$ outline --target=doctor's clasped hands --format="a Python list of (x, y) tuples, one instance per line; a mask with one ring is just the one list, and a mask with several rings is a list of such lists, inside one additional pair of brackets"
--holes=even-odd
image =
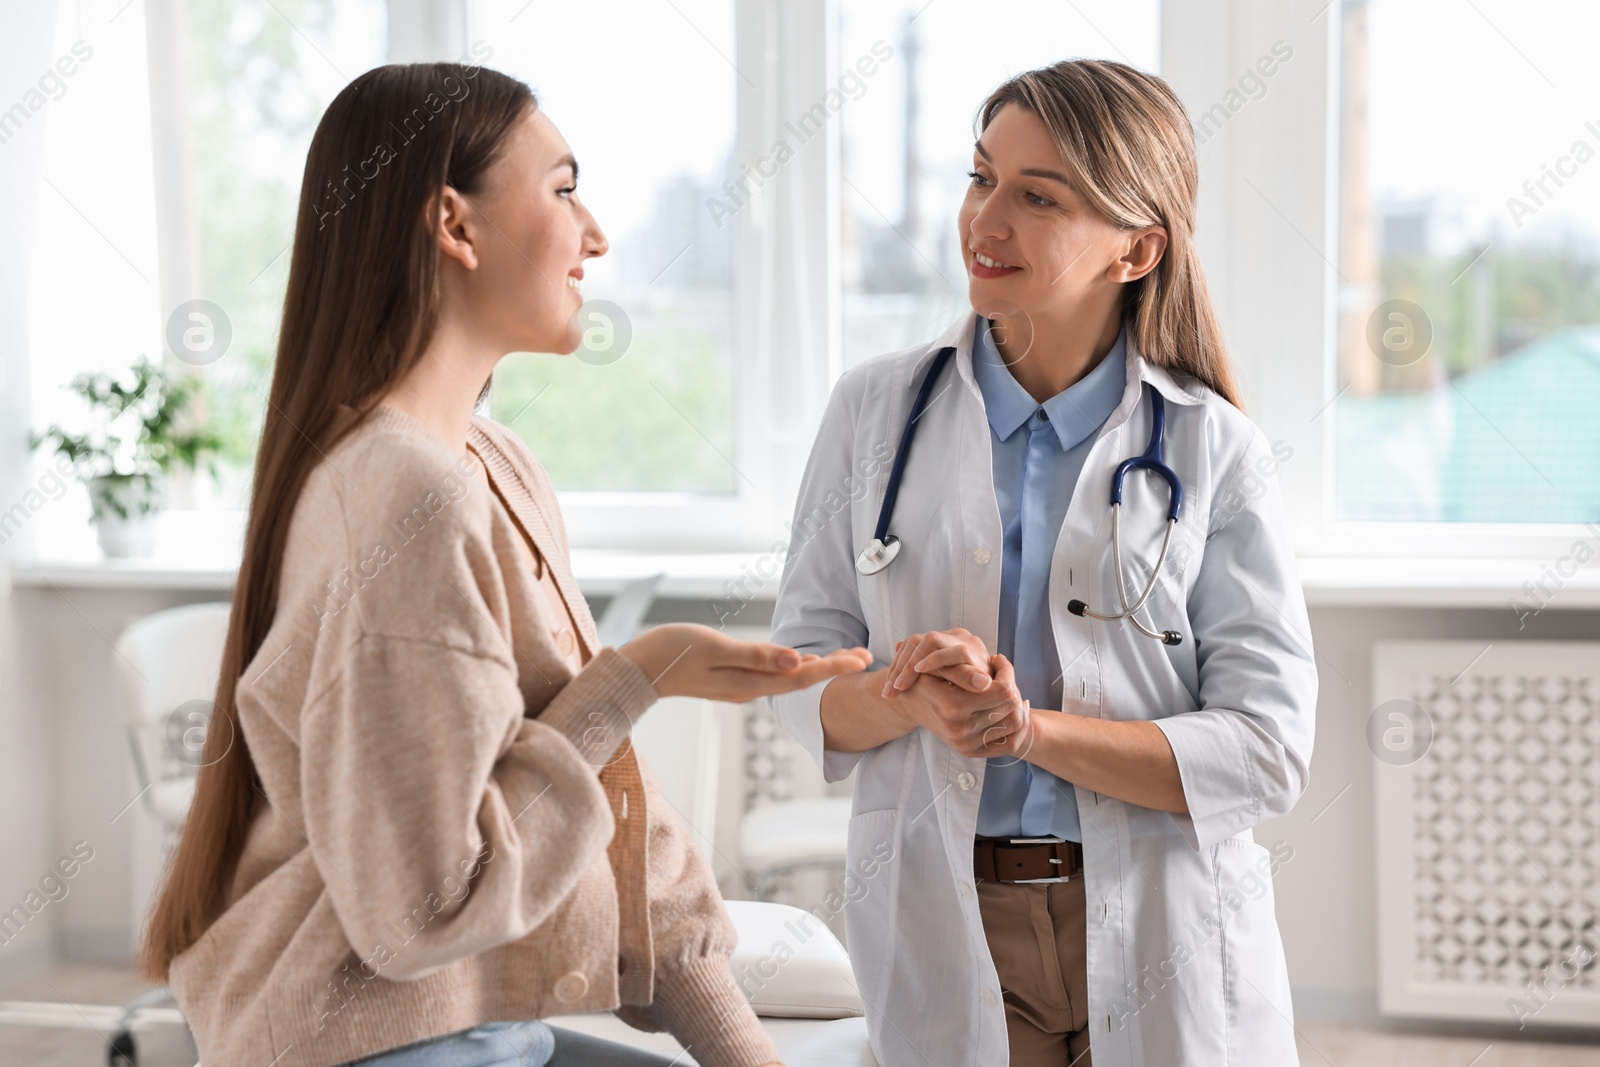
[(1012, 663), (1002, 654), (989, 654), (982, 640), (964, 628), (913, 634), (896, 644), (895, 660), (885, 669), (882, 696), (915, 726), (924, 726), (963, 757), (1026, 756), (1034, 740), (1032, 709), (1017, 689)]

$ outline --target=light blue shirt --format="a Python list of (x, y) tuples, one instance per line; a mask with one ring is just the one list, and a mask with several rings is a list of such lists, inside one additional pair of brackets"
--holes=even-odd
[[(1062, 671), (1055, 645), (1048, 604), (1049, 573), (1055, 546), (1082, 467), (1096, 433), (1122, 399), (1126, 383), (1125, 343), (1121, 333), (1110, 352), (1078, 382), (1040, 404), (1021, 386), (997, 353), (986, 317), (977, 317), (972, 364), (992, 431), (993, 480), (1003, 531), (1003, 551), (997, 651), (1013, 662), (1019, 691), (1035, 708), (1062, 709)], [(1057, 836), (1082, 841), (1076, 797), (1069, 783), (1014, 756), (989, 758), (978, 811), (977, 833), (986, 836)]]

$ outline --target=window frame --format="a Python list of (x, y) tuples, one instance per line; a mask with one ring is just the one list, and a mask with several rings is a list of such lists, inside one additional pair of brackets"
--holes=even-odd
[[(1576, 539), (1594, 540), (1594, 530), (1581, 524), (1350, 521), (1336, 518), (1334, 477), (1339, 285), (1342, 38), (1343, 0), (1264, 5), (1240, 0), (1196, 0), (1162, 4), (1162, 74), (1176, 89), (1193, 117), (1218, 100), (1245, 69), (1279, 38), (1291, 42), (1296, 56), (1269, 84), (1268, 95), (1238, 112), (1221, 135), (1202, 147), (1198, 243), (1242, 388), (1247, 412), (1269, 438), (1294, 449), (1278, 477), (1297, 553), (1303, 557), (1436, 559), (1508, 558), (1553, 559), (1570, 552)], [(1294, 358), (1295, 353), (1316, 353), (1316, 359)]]
[[(1252, 102), (1202, 147), (1197, 239), (1250, 415), (1270, 438), (1293, 448), (1279, 481), (1297, 552), (1316, 557), (1555, 557), (1593, 532), (1582, 524), (1355, 522), (1335, 518), (1333, 477), (1338, 288), (1340, 111), (1342, 0), (1264, 6), (1240, 0), (1194, 0), (1160, 5), (1162, 71), (1195, 117), (1221, 98), (1245, 69), (1281, 37), (1296, 49), (1261, 100)], [(735, 494), (560, 492), (572, 544), (582, 548), (678, 552), (765, 550), (782, 538), (811, 442), (842, 361), (839, 268), (839, 126), (832, 121), (734, 216)], [(837, 0), (802, 0), (777, 6), (762, 0), (735, 0), (735, 63), (743, 74), (736, 106), (735, 160), (758, 160), (776, 139), (782, 120), (821, 100), (837, 57)], [(474, 0), (388, 0), (390, 59), (458, 58), (473, 40)], [(163, 292), (192, 273), (192, 218), (174, 218), (169, 203), (159, 217)], [(155, 88), (151, 104), (157, 137), (170, 137), (173, 95)], [(169, 50), (180, 19), (151, 19), (150, 54)], [(1283, 353), (1316, 353), (1316, 358), (1284, 358)]]

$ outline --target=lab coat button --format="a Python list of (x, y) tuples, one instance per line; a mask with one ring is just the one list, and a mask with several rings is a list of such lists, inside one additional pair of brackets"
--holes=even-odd
[(991, 556), (990, 552), (985, 546), (979, 546), (973, 550), (972, 555), (975, 562), (981, 565), (985, 564), (990, 560)]
[(985, 987), (982, 992), (982, 999), (985, 1006), (989, 1008), (994, 1008), (997, 1004), (997, 999), (995, 994), (991, 988)]
[(585, 974), (575, 971), (566, 974), (558, 980), (554, 988), (556, 997), (563, 1002), (570, 1002), (575, 1001), (587, 994), (589, 987), (589, 980)]
[(972, 789), (976, 783), (975, 777), (971, 772), (963, 771), (958, 775), (957, 782), (961, 789), (966, 790)]

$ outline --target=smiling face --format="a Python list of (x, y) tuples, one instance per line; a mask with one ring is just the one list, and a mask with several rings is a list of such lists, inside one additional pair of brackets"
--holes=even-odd
[(968, 275), (971, 306), (994, 319), (1010, 317), (995, 309), (1020, 308), (1036, 327), (1079, 325), (1099, 332), (1103, 318), (1119, 311), (1122, 286), (1150, 271), (1158, 260), (1166, 237), (1160, 227), (1122, 229), (1095, 210), (1076, 188), (1045, 123), (1033, 112), (1013, 103), (1001, 107), (975, 144), (972, 179), (957, 218)]
[(606, 253), (606, 237), (576, 194), (577, 164), (562, 135), (542, 111), (532, 107), (508, 135), (503, 153), (488, 170), (484, 189), (467, 204), (462, 218), (470, 220), (471, 248), (466, 254), (441, 246), (462, 266), (474, 263), (468, 272), (446, 271), (446, 289), (454, 289), (463, 313), (477, 329), (488, 333), (502, 351), (569, 353), (577, 348), (582, 336), (576, 314), (583, 301), (578, 289), (586, 259)]

